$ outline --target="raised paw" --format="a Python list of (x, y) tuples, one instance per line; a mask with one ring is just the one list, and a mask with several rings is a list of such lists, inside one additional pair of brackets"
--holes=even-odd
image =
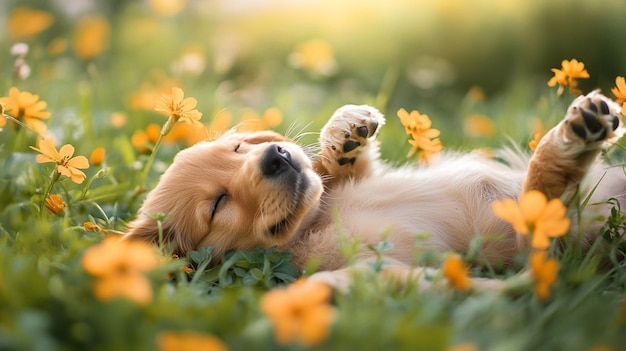
[(354, 165), (362, 150), (366, 146), (370, 140), (374, 138), (385, 121), (381, 113), (373, 107), (365, 105), (345, 105), (337, 110), (322, 130), (320, 140), (325, 163), (333, 162), (340, 166)]
[(618, 104), (596, 91), (594, 91), (584, 96), (580, 96), (572, 102), (568, 109), (567, 114), (563, 122), (565, 136), (568, 141), (578, 142), (582, 142), (587, 150), (600, 147), (607, 142), (610, 144), (616, 141), (624, 134), (624, 127), (619, 115), (621, 108)]
[(538, 190), (553, 198), (560, 197), (565, 200), (570, 201), (577, 192), (580, 183), (591, 165), (596, 159), (602, 149), (618, 141), (625, 131), (624, 125), (619, 116), (620, 107), (617, 103), (595, 91), (586, 95), (577, 97), (568, 108), (565, 118), (542, 138), (529, 163), (527, 176), (522, 191)]

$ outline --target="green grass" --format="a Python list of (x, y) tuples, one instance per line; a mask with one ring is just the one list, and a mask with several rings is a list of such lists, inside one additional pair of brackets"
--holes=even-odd
[[(526, 149), (536, 117), (548, 128), (559, 120), (574, 95), (559, 96), (545, 84), (562, 59), (576, 58), (586, 63), (592, 79), (580, 81), (585, 92), (599, 87), (608, 95), (616, 76), (626, 73), (622, 18), (626, 6), (620, 2), (540, 1), (482, 1), (460, 8), (453, 1), (443, 0), (426, 4), (398, 1), (392, 7), (370, 2), (320, 2), (327, 7), (284, 5), (250, 13), (243, 9), (230, 11), (209, 2), (189, 1), (182, 13), (164, 17), (154, 14), (146, 2), (98, 4), (93, 12), (102, 15), (111, 30), (105, 50), (91, 59), (80, 59), (74, 51), (73, 30), (80, 16), (46, 1), (3, 2), (0, 26), (7, 25), (12, 9), (21, 4), (45, 11), (55, 18), (49, 28), (29, 37), (0, 36), (0, 96), (6, 96), (11, 86), (39, 95), (53, 116), (45, 123), (58, 145), (73, 144), (77, 155), (88, 156), (97, 146), (106, 148), (105, 163), (86, 169), (87, 179), (79, 185), (62, 176), (50, 191), (63, 197), (67, 208), (56, 216), (41, 206), (54, 167), (36, 162), (37, 135), (25, 127), (6, 125), (0, 134), (0, 350), (155, 350), (160, 331), (195, 331), (216, 336), (232, 350), (307, 349), (300, 344), (277, 345), (269, 319), (260, 311), (260, 300), (271, 288), (289, 283), (298, 276), (287, 253), (261, 249), (229, 252), (221, 262), (212, 262), (210, 247), (169, 262), (147, 273), (154, 295), (145, 306), (125, 299), (99, 301), (92, 292), (95, 280), (85, 271), (81, 261), (86, 249), (108, 236), (123, 232), (178, 150), (188, 146), (184, 141), (162, 144), (145, 180), (142, 174), (150, 153), (138, 151), (131, 141), (133, 134), (153, 123), (161, 126), (167, 119), (152, 110), (163, 88), (175, 84), (197, 100), (203, 123), (209, 125), (224, 111), (230, 112), (233, 127), (247, 110), (260, 114), (274, 106), (285, 116), (276, 131), (317, 132), (336, 108), (347, 103), (372, 103), (388, 116), (380, 137), (383, 157), (396, 164), (417, 161), (404, 158), (410, 146), (395, 112), (400, 108), (428, 113), (447, 150), (491, 148), (514, 144)], [(467, 342), (480, 350), (559, 350), (626, 349), (626, 271), (621, 240), (626, 228), (626, 215), (616, 205), (593, 251), (584, 254), (575, 244), (562, 251), (551, 249), (561, 266), (549, 300), (537, 299), (531, 283), (523, 283), (506, 292), (466, 292), (436, 288), (419, 292), (415, 286), (401, 288), (372, 274), (359, 275), (348, 294), (334, 293), (335, 318), (321, 350), (441, 350)], [(328, 76), (288, 65), (288, 57), (297, 45), (312, 38), (322, 38), (332, 46), (339, 71)], [(26, 41), (30, 50), (24, 58), (32, 73), (24, 80), (12, 74), (15, 58), (8, 53), (16, 41)], [(476, 267), (469, 272), (474, 276), (516, 280), (527, 263), (522, 255), (514, 268), (497, 271)], [(470, 115), (485, 115), (495, 123), (494, 134), (471, 137), (464, 125)], [(187, 50), (198, 50), (205, 64), (201, 72), (182, 71), (171, 68)], [(444, 257), (436, 253), (416, 252), (416, 260), (438, 266)], [(617, 166), (624, 162), (624, 151), (619, 145), (605, 155)], [(48, 47), (56, 39), (67, 39), (68, 47), (59, 54), (51, 54)], [(123, 126), (113, 126), (110, 115), (123, 112), (127, 119)], [(468, 93), (473, 85), (482, 88), (484, 100)], [(332, 22), (320, 24), (320, 14), (335, 13)], [(84, 222), (96, 223), (101, 231), (85, 231)], [(191, 274), (180, 270), (189, 262), (198, 269)], [(315, 143), (314, 134), (302, 138), (303, 143)], [(138, 104), (139, 93), (145, 94), (144, 107)], [(574, 202), (571, 212), (585, 208)]]

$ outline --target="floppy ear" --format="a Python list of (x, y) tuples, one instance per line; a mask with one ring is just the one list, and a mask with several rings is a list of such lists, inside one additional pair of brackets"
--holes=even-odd
[(129, 230), (125, 233), (123, 238), (126, 240), (132, 240), (143, 241), (153, 243), (157, 243), (158, 239), (158, 229), (156, 220), (149, 217), (140, 215), (138, 218), (129, 224)]
[(257, 132), (251, 132), (243, 134), (243, 141), (249, 144), (258, 144), (266, 142), (283, 141), (292, 141), (281, 134), (271, 131), (259, 131)]

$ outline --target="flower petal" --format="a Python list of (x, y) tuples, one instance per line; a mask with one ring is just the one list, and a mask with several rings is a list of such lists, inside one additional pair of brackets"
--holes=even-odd
[(509, 198), (501, 201), (497, 201), (493, 202), (492, 207), (494, 214), (498, 217), (511, 224), (516, 232), (524, 235), (528, 234), (529, 230), (523, 215), (518, 204), (515, 200)]
[(519, 204), (521, 212), (526, 223), (536, 223), (536, 222), (543, 212), (546, 206), (547, 201), (547, 197), (541, 192), (536, 190), (532, 190), (521, 195), (519, 200)]
[(70, 158), (73, 156), (75, 149), (71, 144), (65, 144), (60, 148), (59, 153), (62, 159), (63, 158)]
[(80, 169), (85, 169), (89, 168), (89, 163), (88, 159), (84, 156), (76, 156), (67, 161), (67, 165), (68, 167), (72, 167)]

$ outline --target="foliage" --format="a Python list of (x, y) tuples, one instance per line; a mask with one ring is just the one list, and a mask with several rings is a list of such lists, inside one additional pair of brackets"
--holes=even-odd
[[(239, 125), (243, 130), (273, 128), (314, 147), (317, 132), (336, 108), (345, 103), (369, 103), (389, 116), (379, 136), (383, 157), (401, 165), (411, 148), (400, 115), (416, 115), (424, 121), (410, 133), (413, 139), (426, 138), (417, 149), (432, 152), (491, 148), (512, 142), (523, 150), (560, 119), (572, 98), (571, 87), (587, 92), (598, 87), (624, 104), (625, 47), (622, 42), (624, 3), (613, 1), (471, 1), (391, 2), (360, 1), (278, 2), (249, 10), (244, 2), (195, 0), (83, 1), (8, 0), (0, 3), (0, 25), (7, 27), (0, 39), (0, 163), (0, 350), (167, 350), (166, 340), (182, 340), (231, 349), (416, 350), (620, 350), (626, 343), (626, 269), (624, 239), (626, 216), (616, 199), (609, 200), (610, 215), (603, 219), (600, 238), (587, 253), (577, 244), (562, 249), (553, 241), (528, 274), (529, 256), (521, 254), (510, 268), (486, 266), (479, 258), (480, 239), (446, 271), (427, 278), (434, 283), (470, 277), (502, 279), (505, 292), (404, 285), (376, 275), (383, 267), (389, 242), (370, 247), (377, 259), (370, 272), (358, 273), (349, 291), (320, 299), (322, 319), (332, 321), (322, 344), (278, 343), (272, 319), (260, 308), (264, 297), (275, 291), (284, 292), (294, 312), (315, 290), (293, 295), (287, 287), (301, 276), (290, 262), (291, 254), (274, 248), (230, 251), (217, 261), (210, 246), (176, 259), (158, 251), (158, 266), (132, 274), (148, 279), (150, 291), (141, 303), (122, 296), (102, 300), (93, 291), (100, 278), (84, 266), (90, 249), (122, 234), (146, 195), (180, 149)], [(438, 267), (445, 264), (447, 254), (416, 251), (416, 261)], [(624, 167), (624, 148), (618, 145), (602, 155), (617, 167)], [(584, 214), (587, 199), (569, 204), (568, 213)], [(341, 252), (352, 255), (360, 243), (342, 242)], [(541, 296), (535, 292), (534, 279), (544, 278)], [(154, 111), (160, 100), (168, 120)], [(112, 275), (126, 273), (112, 264)], [(548, 87), (552, 74), (558, 87)], [(573, 234), (560, 239), (574, 241)]]
[(187, 256), (191, 263), (198, 267), (189, 274), (193, 282), (203, 283), (207, 285), (207, 292), (211, 292), (217, 288), (247, 286), (256, 286), (260, 288), (269, 289), (292, 282), (298, 277), (299, 273), (294, 265), (290, 261), (292, 255), (288, 252), (278, 252), (273, 248), (266, 249), (256, 248), (249, 251), (237, 250), (226, 251), (219, 263), (212, 265), (212, 257), (213, 247), (208, 247), (197, 251), (190, 251)]

